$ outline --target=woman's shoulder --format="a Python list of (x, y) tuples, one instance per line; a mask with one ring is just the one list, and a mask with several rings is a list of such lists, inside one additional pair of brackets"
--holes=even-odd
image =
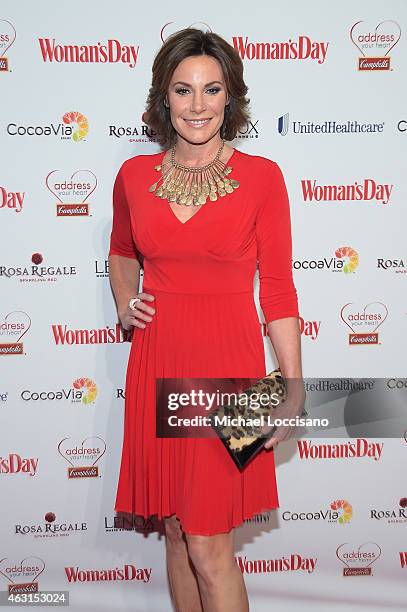
[(134, 175), (135, 172), (141, 172), (145, 169), (154, 167), (154, 165), (158, 164), (161, 159), (163, 155), (164, 151), (160, 151), (152, 154), (138, 154), (127, 159), (123, 162), (119, 170), (124, 176), (130, 174)]
[(250, 154), (242, 151), (238, 149), (236, 149), (237, 152), (244, 164), (250, 172), (257, 171), (262, 172), (264, 171), (275, 172), (280, 170), (278, 163), (274, 160), (268, 157), (262, 155), (256, 154)]

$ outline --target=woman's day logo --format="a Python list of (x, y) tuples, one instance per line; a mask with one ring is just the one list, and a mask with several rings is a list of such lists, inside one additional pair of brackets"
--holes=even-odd
[(31, 320), (28, 314), (23, 311), (13, 311), (8, 313), (0, 323), (0, 356), (5, 355), (24, 355), (24, 348), (21, 340), (31, 327)]
[(362, 20), (355, 23), (350, 30), (350, 39), (363, 56), (358, 58), (358, 71), (381, 70), (391, 70), (389, 53), (399, 41), (401, 37), (401, 29), (399, 24), (393, 20), (384, 20), (372, 29), (364, 25), (365, 22)]
[(8, 51), (15, 41), (16, 37), (16, 31), (12, 23), (4, 19), (0, 19), (0, 72), (9, 72), (9, 66), (8, 59), (6, 56), (7, 51)]
[(37, 579), (45, 571), (45, 564), (43, 560), (36, 556), (30, 556), (18, 561), (12, 560), (7, 557), (0, 559), (0, 573), (8, 582), (8, 593), (30, 593), (39, 592)]
[(68, 442), (71, 438), (67, 437), (61, 440), (58, 445), (58, 451), (63, 458), (71, 465), (68, 468), (68, 479), (100, 477), (99, 468), (95, 465), (106, 452), (106, 443), (100, 436), (89, 436), (77, 444), (71, 444)]
[[(380, 302), (371, 302), (361, 309), (356, 306), (352, 308), (352, 303), (347, 303), (342, 307), (340, 315), (344, 323), (350, 328), (352, 333), (349, 334), (349, 345), (360, 345), (379, 344), (377, 329), (379, 328), (386, 319), (388, 315), (388, 310), (385, 304)], [(362, 329), (367, 330), (361, 333), (357, 331)]]
[(61, 170), (53, 170), (46, 176), (46, 186), (58, 201), (56, 204), (56, 215), (62, 217), (85, 216), (89, 216), (89, 204), (88, 199), (95, 190), (97, 186), (97, 177), (91, 170), (77, 170), (69, 177), (64, 176)]

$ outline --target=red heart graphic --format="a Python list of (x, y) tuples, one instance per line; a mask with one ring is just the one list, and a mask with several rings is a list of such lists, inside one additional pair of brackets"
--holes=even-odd
[(9, 44), (5, 47), (3, 52), (1, 56), (0, 57), (5, 57), (5, 55), (8, 49), (14, 44), (16, 37), (16, 31), (13, 25), (8, 21), (4, 19), (0, 19), (0, 23), (2, 23), (3, 22), (8, 24), (11, 28), (14, 34), (14, 37)]
[[(386, 315), (371, 332), (371, 333), (375, 333), (376, 331), (380, 326), (387, 318), (388, 314), (388, 310), (385, 304), (377, 301), (376, 302), (372, 302), (368, 304), (364, 307), (363, 312), (366, 313), (367, 309), (373, 305), (374, 304), (380, 304), (384, 309), (386, 313)], [(346, 308), (352, 304), (352, 302), (344, 305), (341, 310), (341, 317), (345, 324), (350, 328), (353, 333), (359, 333), (357, 332), (361, 330), (356, 331), (345, 319), (343, 315), (343, 313), (345, 309)]]
[(6, 324), (8, 319), (11, 315), (18, 313), (21, 313), (26, 316), (29, 322), (29, 325), (25, 331), (23, 331), (23, 332), (17, 340), (16, 343), (19, 343), (22, 337), (27, 333), (31, 326), (31, 320), (29, 316), (26, 312), (22, 311), (12, 311), (5, 316), (4, 321)]
[[(94, 187), (82, 201), (84, 204), (91, 195), (95, 190), (97, 186), (97, 177), (92, 171), (84, 169), (85, 170), (78, 170), (74, 172), (71, 176), (69, 180), (73, 180), (74, 176), (81, 172), (87, 173), (91, 175), (94, 179)], [(56, 173), (61, 171), (59, 170), (53, 170), (47, 175), (46, 179), (46, 183), (47, 187), (52, 194), (63, 204), (65, 203), (60, 197), (58, 193), (53, 190), (50, 186), (48, 181), (52, 174)]]
[[(94, 466), (106, 452), (106, 445), (105, 441), (101, 438), (97, 436), (89, 436), (82, 441), (81, 446), (83, 446), (84, 445), (86, 441), (90, 440), (95, 439), (101, 440), (104, 446), (104, 450), (103, 451), (97, 458), (92, 465)], [(72, 467), (76, 467), (74, 463), (72, 463), (70, 459), (65, 455), (61, 451), (61, 447), (64, 442), (69, 439), (69, 437), (65, 437), (58, 445), (58, 451), (63, 458), (69, 463), (70, 463)]]
[[(393, 20), (384, 20), (375, 27), (375, 33), (378, 33), (379, 28), (383, 26), (383, 24), (391, 23), (395, 25), (399, 35), (397, 39), (391, 47), (387, 51), (384, 56), (385, 58), (389, 54), (391, 50), (399, 41), (401, 37), (401, 29), (399, 24)], [(355, 28), (364, 21), (362, 20), (355, 23), (352, 27), (350, 31), (350, 37), (353, 43), (358, 49), (365, 58), (366, 56), (364, 52), (354, 39), (353, 36)], [(373, 54), (376, 56), (378, 53)]]
[[(39, 560), (42, 567), (41, 571), (32, 578), (29, 582), (34, 581), (43, 573), (45, 569), (45, 565), (44, 561), (40, 558), (35, 556), (29, 556), (16, 563), (16, 565), (23, 565), (25, 561), (33, 559)], [(9, 558), (6, 557), (0, 560), (0, 573), (10, 582), (14, 583), (10, 576), (6, 574), (2, 571), (2, 567), (6, 565), (4, 562)], [(10, 562), (9, 561), (6, 566), (10, 566)], [(15, 564), (12, 561), (11, 566)], [(32, 561), (29, 565), (33, 565)], [(23, 578), (26, 579), (26, 577)]]

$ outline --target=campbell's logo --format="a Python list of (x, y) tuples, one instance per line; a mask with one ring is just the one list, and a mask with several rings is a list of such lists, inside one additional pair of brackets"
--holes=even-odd
[(64, 114), (60, 123), (51, 123), (43, 125), (19, 125), (15, 123), (9, 123), (6, 128), (6, 131), (9, 136), (39, 136), (44, 137), (53, 136), (57, 136), (64, 140), (70, 140), (77, 142), (84, 140), (89, 131), (89, 124), (86, 116), (79, 112), (75, 111), (71, 111)]
[(386, 271), (391, 270), (398, 274), (407, 274), (407, 258), (399, 258), (391, 259), (377, 258), (377, 269)]
[(100, 477), (99, 469), (96, 464), (106, 452), (106, 443), (104, 439), (98, 436), (89, 436), (83, 440), (72, 444), (69, 437), (62, 439), (58, 445), (58, 452), (69, 465), (67, 472), (70, 479)]
[(181, 29), (187, 28), (195, 28), (204, 31), (209, 32), (213, 32), (210, 26), (204, 22), (194, 22), (188, 25), (180, 24), (176, 22), (166, 22), (162, 27), (160, 31), (160, 37), (163, 44), (168, 37)]
[(121, 568), (117, 567), (100, 569), (92, 568), (81, 569), (77, 566), (73, 566), (65, 567), (65, 571), (68, 583), (72, 583), (103, 582), (107, 580), (112, 581), (133, 581), (147, 583), (151, 582), (152, 568), (141, 568), (132, 564), (124, 564)]
[(130, 68), (134, 68), (137, 63), (139, 51), (139, 45), (134, 45), (122, 44), (118, 39), (109, 39), (103, 44), (99, 42), (95, 44), (63, 44), (56, 42), (56, 38), (38, 38), (42, 58), (44, 62), (69, 63), (83, 63), (92, 64), (96, 63), (107, 64), (125, 64)]
[(0, 355), (20, 355), (25, 354), (22, 339), (29, 330), (31, 326), (31, 319), (25, 311), (11, 311), (5, 315), (3, 320), (0, 323)]
[(40, 391), (29, 389), (24, 389), (21, 393), (21, 399), (24, 401), (69, 401), (73, 403), (82, 403), (86, 405), (94, 403), (98, 394), (97, 384), (91, 378), (79, 378), (74, 380), (70, 388), (63, 388), (55, 390), (44, 390)]
[(135, 143), (143, 143), (158, 142), (158, 138), (157, 133), (144, 123), (140, 123), (136, 125), (128, 126), (109, 125), (108, 128), (110, 137), (115, 137), (119, 139), (124, 138), (128, 139), (128, 142)]
[(37, 457), (24, 457), (17, 453), (9, 453), (9, 456), (0, 456), (0, 474), (25, 474), (31, 476), (31, 477), (36, 475), (38, 466), (39, 458)]
[(402, 497), (399, 502), (399, 506), (396, 508), (375, 508), (370, 510), (370, 519), (373, 519), (377, 521), (384, 521), (390, 524), (403, 524), (407, 523), (407, 497)]
[(0, 266), (0, 277), (12, 278), (16, 278), (21, 282), (28, 282), (45, 283), (54, 282), (63, 277), (72, 276), (76, 275), (76, 266), (58, 266), (46, 264), (45, 265), (43, 255), (40, 253), (34, 253), (31, 257), (32, 266)]
[(44, 516), (43, 522), (29, 523), (24, 524), (20, 523), (14, 525), (14, 535), (21, 535), (25, 536), (30, 535), (36, 538), (45, 538), (66, 537), (76, 533), (81, 533), (87, 530), (87, 522), (63, 522), (57, 521), (56, 513), (49, 511)]
[(277, 119), (277, 130), (280, 135), (285, 136), (291, 132), (296, 135), (312, 135), (316, 134), (321, 135), (330, 134), (328, 135), (357, 134), (359, 136), (364, 134), (383, 133), (385, 122), (363, 122), (355, 120), (340, 121), (334, 120), (316, 121), (306, 120), (291, 120), (288, 112)]
[(351, 504), (346, 500), (341, 499), (332, 501), (328, 509), (323, 509), (315, 511), (283, 511), (281, 515), (284, 521), (310, 521), (321, 520), (329, 522), (327, 523), (344, 524), (349, 523), (353, 515), (353, 510)]
[(340, 312), (341, 319), (351, 330), (348, 340), (350, 345), (362, 345), (379, 344), (379, 338), (378, 329), (387, 318), (388, 314), (387, 306), (383, 303), (379, 302), (371, 302), (362, 308), (354, 303), (348, 303), (343, 306)]
[(261, 574), (285, 572), (302, 572), (310, 574), (314, 572), (317, 561), (317, 557), (307, 557), (297, 553), (292, 553), (291, 555), (270, 559), (248, 559), (247, 556), (239, 556), (235, 557), (235, 561), (243, 574)]
[(341, 544), (336, 550), (336, 557), (344, 564), (343, 573), (343, 577), (352, 576), (368, 576), (372, 575), (372, 564), (376, 562), (381, 555), (381, 548), (376, 542), (368, 542), (360, 545), (356, 548), (347, 543)]
[(8, 594), (24, 594), (37, 593), (39, 589), (38, 577), (45, 571), (45, 562), (38, 556), (31, 555), (22, 559), (6, 557), (0, 559), (0, 575), (7, 580)]
[(392, 184), (381, 184), (370, 178), (366, 178), (361, 182), (355, 182), (351, 184), (328, 184), (322, 185), (318, 183), (316, 179), (303, 179), (301, 182), (303, 201), (316, 203), (325, 202), (345, 202), (354, 201), (373, 202), (379, 204), (388, 204), (394, 185)]
[(13, 210), (17, 213), (22, 212), (25, 195), (25, 192), (13, 191), (3, 186), (0, 186), (0, 208), (6, 210)]
[(359, 264), (359, 256), (356, 250), (349, 246), (344, 246), (335, 250), (335, 257), (326, 257), (319, 259), (293, 259), (292, 264), (293, 270), (329, 270), (333, 272), (344, 272), (345, 274), (354, 273)]
[(354, 442), (332, 443), (325, 443), (319, 444), (315, 443), (310, 440), (298, 439), (297, 444), (299, 458), (305, 460), (339, 460), (357, 458), (368, 458), (378, 462), (381, 457), (384, 443), (372, 442), (364, 438), (357, 438)]
[(402, 551), (404, 552), (399, 552), (400, 564), (401, 568), (407, 568), (407, 551)]
[(122, 343), (129, 340), (133, 330), (124, 330), (118, 322), (114, 327), (107, 326), (102, 328), (83, 329), (70, 329), (67, 324), (55, 324), (51, 326), (55, 345), (88, 345), (103, 344)]
[(391, 69), (391, 58), (389, 54), (401, 38), (401, 29), (399, 24), (393, 20), (385, 20), (379, 23), (373, 28), (367, 25), (365, 21), (361, 20), (352, 25), (350, 32), (350, 39), (358, 50), (361, 55), (358, 59), (358, 71), (382, 71)]
[(233, 46), (239, 54), (242, 60), (296, 60), (301, 61), (308, 60), (315, 61), (319, 64), (323, 64), (325, 61), (329, 44), (328, 42), (314, 41), (307, 35), (301, 35), (296, 38), (290, 38), (283, 42), (275, 41), (254, 42), (249, 40), (248, 36), (232, 36)]
[(90, 169), (75, 170), (72, 174), (68, 175), (64, 172), (59, 170), (52, 170), (46, 177), (46, 185), (48, 189), (56, 199), (56, 215), (59, 217), (76, 217), (91, 216), (89, 207), (90, 205), (89, 198), (95, 191), (98, 183), (96, 175)]
[(8, 57), (8, 52), (11, 47), (14, 43), (16, 38), (16, 31), (12, 23), (5, 19), (0, 19), (0, 72), (6, 72), (10, 71)]

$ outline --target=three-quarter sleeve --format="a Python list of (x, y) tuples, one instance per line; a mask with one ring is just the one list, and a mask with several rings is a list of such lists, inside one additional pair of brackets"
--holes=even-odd
[(133, 240), (131, 226), (131, 222), (129, 208), (123, 181), (123, 165), (119, 171), (114, 182), (113, 193), (113, 215), (112, 228), (110, 238), (109, 255), (118, 255), (134, 259), (140, 259), (139, 254)]
[(294, 285), (292, 270), (292, 246), (290, 208), (288, 195), (282, 171), (276, 162), (268, 160), (267, 170), (261, 183), (263, 194), (256, 217), (257, 254), (259, 273), (259, 299), (266, 323), (286, 317), (299, 317), (297, 290)]

